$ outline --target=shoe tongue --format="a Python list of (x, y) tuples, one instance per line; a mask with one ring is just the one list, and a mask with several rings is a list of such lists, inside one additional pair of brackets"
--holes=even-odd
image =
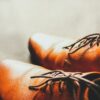
[[(87, 93), (88, 97), (89, 100), (100, 100), (100, 88), (96, 88), (95, 87), (93, 92), (93, 89), (89, 88)], [(100, 78), (96, 79), (93, 81), (100, 87)]]
[[(89, 72), (91, 73), (87, 73), (83, 75), (83, 78), (90, 81), (90, 85), (88, 82), (87, 86), (85, 83), (82, 83), (82, 88), (80, 96), (82, 100), (100, 100), (100, 73), (98, 72)], [(91, 83), (92, 81), (92, 85)], [(93, 86), (93, 84), (94, 84), (94, 85)]]

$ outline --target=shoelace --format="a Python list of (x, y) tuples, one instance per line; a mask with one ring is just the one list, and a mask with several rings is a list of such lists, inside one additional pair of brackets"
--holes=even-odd
[(65, 49), (69, 49), (69, 54), (75, 53), (77, 51), (81, 48), (87, 46), (88, 44), (91, 48), (95, 43), (98, 47), (100, 43), (100, 33), (93, 33), (95, 34), (91, 34), (80, 39), (74, 43), (68, 46), (62, 47)]
[(34, 86), (29, 86), (30, 91), (31, 90), (36, 90), (34, 91), (41, 90), (46, 93), (46, 90), (49, 85), (50, 89), (49, 87), (50, 91), (50, 93), (53, 94), (53, 87), (55, 83), (58, 83), (58, 88), (61, 95), (63, 93), (63, 89), (62, 84), (66, 84), (65, 85), (68, 89), (69, 92), (74, 93), (72, 94), (74, 99), (75, 100), (79, 100), (77, 99), (76, 88), (77, 86), (76, 81), (81, 87), (81, 83), (85, 85), (91, 89), (98, 97), (100, 100), (100, 94), (99, 96), (100, 92), (100, 85), (97, 84), (85, 78), (79, 76), (83, 73), (70, 73), (67, 75), (66, 76), (65, 72), (57, 70), (55, 71), (51, 71), (47, 73), (43, 74), (39, 76), (32, 76), (31, 79), (40, 78), (45, 78), (46, 80), (42, 83), (38, 85)]

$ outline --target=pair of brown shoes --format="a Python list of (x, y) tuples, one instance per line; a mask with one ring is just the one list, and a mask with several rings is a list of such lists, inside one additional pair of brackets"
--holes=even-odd
[[(100, 91), (100, 69), (99, 67), (100, 63), (99, 58), (100, 56), (99, 51), (100, 53), (99, 46), (99, 36), (100, 34), (94, 34), (87, 36), (73, 44), (68, 46), (69, 42), (73, 42), (70, 40), (65, 40), (62, 38), (55, 37), (42, 34), (37, 34), (33, 36), (32, 36), (29, 41), (29, 49), (31, 54), (32, 62), (37, 65), (22, 63), (22, 62), (11, 60), (6, 60), (1, 62), (0, 67), (0, 100), (56, 100), (100, 100), (100, 95), (99, 97)], [(36, 66), (38, 65), (42, 65), (40, 66)]]

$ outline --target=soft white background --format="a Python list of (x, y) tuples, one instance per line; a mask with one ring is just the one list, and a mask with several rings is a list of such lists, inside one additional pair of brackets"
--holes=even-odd
[(15, 59), (27, 62), (29, 58), (28, 59), (29, 54), (27, 49), (27, 45), (28, 39), (32, 34), (39, 32), (43, 32), (49, 34), (54, 34), (60, 36), (69, 37), (74, 39), (78, 39), (80, 37), (84, 36), (84, 35), (96, 32), (100, 32), (100, 0), (0, 0), (0, 60), (8, 58)]

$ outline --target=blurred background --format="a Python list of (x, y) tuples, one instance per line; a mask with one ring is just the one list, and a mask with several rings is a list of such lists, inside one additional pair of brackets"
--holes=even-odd
[(72, 38), (76, 40), (77, 39), (87, 34), (98, 32), (100, 32), (100, 0), (0, 0), (0, 60), (7, 59), (13, 59), (20, 60), (25, 62), (29, 62), (29, 53), (27, 48), (28, 42), (29, 37), (33, 34), (39, 32), (45, 33), (48, 34), (52, 34), (68, 38)]

